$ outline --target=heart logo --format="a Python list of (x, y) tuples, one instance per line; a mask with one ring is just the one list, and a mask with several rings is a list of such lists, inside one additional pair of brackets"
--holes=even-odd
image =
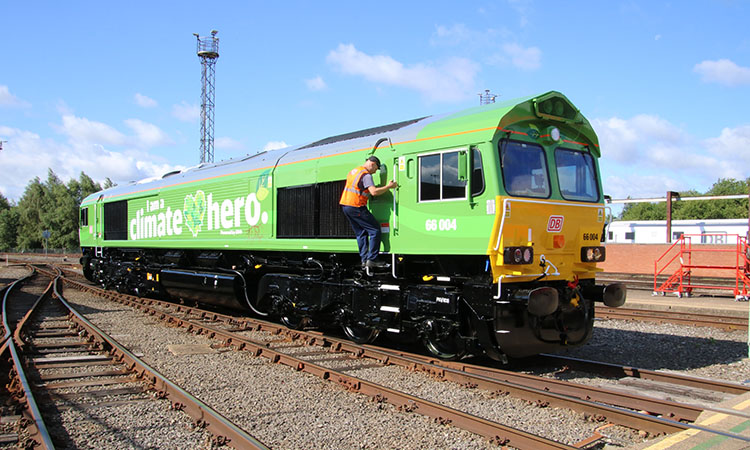
[(197, 237), (203, 223), (206, 212), (206, 204), (205, 195), (202, 190), (198, 190), (195, 194), (188, 194), (184, 199), (183, 217), (185, 224), (192, 233), (194, 237)]

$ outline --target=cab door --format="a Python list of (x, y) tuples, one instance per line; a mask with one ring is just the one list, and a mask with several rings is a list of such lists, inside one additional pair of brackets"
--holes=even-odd
[(101, 256), (101, 246), (103, 238), (103, 195), (100, 195), (95, 203), (94, 202), (93, 209), (94, 216), (93, 225), (93, 238), (95, 247), (95, 251), (97, 256)]

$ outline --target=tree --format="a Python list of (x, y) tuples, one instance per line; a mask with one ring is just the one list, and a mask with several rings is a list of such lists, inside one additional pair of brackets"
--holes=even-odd
[(27, 186), (22, 197), (17, 204), (19, 218), (17, 244), (20, 249), (25, 250), (42, 247), (42, 232), (44, 229), (44, 225), (42, 221), (42, 215), (47, 206), (48, 201), (46, 190), (39, 177), (35, 177)]
[(11, 204), (5, 196), (1, 193), (0, 194), (0, 212), (11, 209), (12, 205)]
[(17, 247), (17, 233), (19, 221), (18, 209), (14, 207), (0, 211), (0, 249), (8, 251)]
[[(48, 229), (51, 233), (48, 246), (55, 248), (73, 249), (78, 246), (79, 214), (79, 205), (85, 197), (102, 189), (99, 183), (95, 182), (82, 171), (78, 180), (72, 179), (66, 184), (49, 168), (47, 180), (43, 184), (38, 177), (29, 182), (17, 206), (13, 207), (14, 215), (6, 217), (3, 223), (3, 216), (0, 216), (0, 245), (17, 246), (24, 250), (42, 247), (43, 241), (42, 232)], [(0, 212), (2, 209), (2, 199), (0, 199)], [(111, 184), (111, 179), (105, 182)], [(11, 239), (11, 234), (16, 235)]]
[(666, 210), (663, 204), (655, 203), (629, 203), (625, 205), (620, 217), (623, 220), (630, 221), (641, 220), (666, 220)]
[[(704, 194), (694, 190), (680, 192), (680, 197), (691, 197), (725, 195), (745, 195), (743, 199), (672, 201), (672, 220), (694, 220), (715, 219), (748, 218), (748, 187), (750, 183), (750, 177), (746, 181), (731, 179), (720, 179)], [(666, 220), (666, 203), (636, 203), (626, 205), (620, 216), (620, 220)]]

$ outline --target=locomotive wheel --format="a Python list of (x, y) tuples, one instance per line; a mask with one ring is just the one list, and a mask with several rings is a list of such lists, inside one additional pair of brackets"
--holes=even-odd
[(439, 338), (435, 332), (430, 332), (424, 339), (424, 345), (433, 356), (443, 360), (458, 360), (467, 354), (466, 346), (456, 333), (452, 333), (447, 337)]
[(346, 325), (348, 326), (343, 326), (343, 330), (346, 336), (352, 341), (358, 344), (365, 344), (373, 342), (378, 336), (381, 330), (374, 329), (369, 327), (356, 325)]
[(293, 313), (281, 315), (279, 319), (285, 326), (291, 329), (299, 330), (307, 326), (309, 319), (305, 317), (301, 317)]

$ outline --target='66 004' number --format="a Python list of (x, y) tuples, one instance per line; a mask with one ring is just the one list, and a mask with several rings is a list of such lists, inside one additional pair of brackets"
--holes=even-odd
[(436, 230), (444, 231), (455, 230), (457, 229), (456, 220), (455, 218), (451, 219), (427, 219), (425, 223), (425, 227), (426, 231), (438, 231)]

